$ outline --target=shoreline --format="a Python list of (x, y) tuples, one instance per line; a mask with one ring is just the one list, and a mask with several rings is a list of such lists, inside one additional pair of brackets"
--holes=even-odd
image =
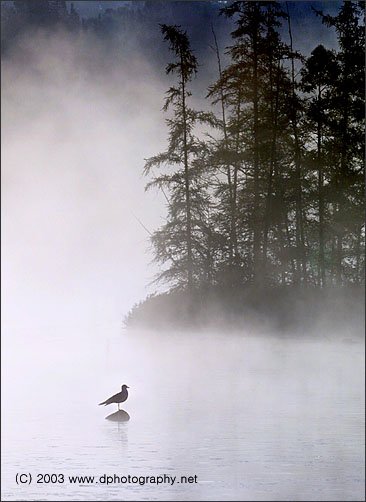
[(207, 290), (196, 290), (191, 299), (186, 291), (173, 291), (151, 295), (132, 307), (123, 321), (126, 329), (145, 329), (162, 331), (177, 330), (182, 332), (193, 329), (202, 332), (213, 330), (236, 331), (253, 327), (284, 332), (291, 331), (305, 331), (332, 325), (339, 331), (343, 326), (346, 330), (351, 326), (360, 334), (364, 333), (365, 305), (365, 291), (363, 285), (354, 285), (338, 288), (320, 288), (311, 287), (301, 288), (293, 286), (266, 288), (261, 289), (250, 286), (227, 289), (218, 287)]

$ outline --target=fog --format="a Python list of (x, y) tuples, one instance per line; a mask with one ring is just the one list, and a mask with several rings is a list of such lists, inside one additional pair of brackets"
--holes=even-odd
[(148, 244), (147, 234), (135, 218), (141, 218), (147, 229), (156, 227), (162, 214), (162, 202), (156, 193), (143, 194), (145, 181), (141, 176), (144, 159), (164, 144), (165, 130), (160, 110), (165, 87), (147, 61), (131, 53), (110, 55), (102, 43), (88, 39), (70, 40), (61, 34), (51, 38), (40, 37), (19, 47), (17, 57), (3, 62), (3, 116), (2, 121), (3, 171), (3, 278), (5, 323), (55, 325), (89, 321), (119, 320), (132, 304), (146, 295), (145, 285), (153, 278), (153, 269), (146, 268), (151, 258), (146, 255)]
[[(30, 342), (22, 347), (7, 343), (7, 361), (5, 365), (4, 420), (3, 497), (7, 500), (122, 500), (280, 500), (362, 500), (364, 495), (364, 384), (364, 358), (361, 344), (345, 344), (339, 341), (280, 340), (265, 333), (247, 333), (243, 336), (194, 333), (190, 335), (137, 333), (132, 337), (112, 330), (95, 328), (86, 333), (72, 328), (68, 333), (76, 342), (66, 345), (63, 331), (54, 331), (42, 341)], [(197, 476), (198, 483), (190, 485), (152, 485), (52, 484), (16, 486), (14, 479), (17, 472), (46, 473), (62, 473), (65, 477), (79, 475), (158, 476)], [(98, 408), (97, 403), (118, 391), (121, 383), (129, 384), (130, 397), (122, 406), (132, 418), (126, 423), (108, 422), (105, 417), (116, 410), (116, 405)]]
[[(164, 73), (164, 67), (170, 56), (157, 28), (150, 34), (154, 47), (143, 47), (144, 36), (133, 29), (106, 41), (85, 33), (80, 37), (60, 32), (48, 35), (41, 32), (24, 38), (7, 54), (2, 63), (2, 207), (4, 323), (29, 326), (30, 320), (38, 326), (51, 324), (117, 321), (137, 302), (156, 289), (147, 287), (156, 274), (148, 247), (148, 234), (138, 220), (149, 230), (155, 229), (165, 217), (164, 197), (157, 192), (143, 192), (146, 181), (142, 176), (144, 159), (162, 150), (166, 144), (167, 131), (161, 110), (165, 92), (172, 82)], [(198, 45), (200, 71), (193, 85), (196, 91), (192, 100), (199, 109), (206, 106), (204, 98), (207, 86), (217, 75), (215, 56), (209, 47)], [(300, 51), (309, 52), (309, 37), (302, 36), (302, 29), (319, 29), (320, 23), (316, 17), (310, 28), (308, 20), (299, 22), (295, 15), (294, 26), (301, 33), (297, 41)], [(217, 21), (219, 41), (222, 48), (228, 43), (229, 28), (220, 16)], [(321, 42), (326, 32), (331, 47), (334, 43), (334, 32), (320, 31)], [(196, 37), (202, 30), (196, 22), (191, 30)], [(336, 1), (327, 7), (331, 11), (337, 8)], [(192, 14), (186, 18), (192, 23)]]
[[(326, 324), (317, 326), (319, 337), (284, 338), (264, 327), (229, 334), (127, 333), (122, 329), (123, 317), (133, 305), (157, 288), (149, 285), (156, 272), (149, 249), (147, 229), (155, 229), (165, 216), (164, 199), (158, 192), (143, 192), (146, 181), (142, 176), (144, 159), (165, 148), (166, 130), (161, 109), (169, 80), (150, 58), (133, 49), (133, 39), (128, 46), (108, 45), (90, 35), (75, 38), (60, 32), (51, 36), (41, 33), (21, 41), (3, 61), (2, 106), (2, 272), (3, 396), (5, 449), (3, 490), (6, 500), (57, 500), (62, 499), (83, 500), (212, 500), (217, 495), (223, 500), (363, 500), (364, 440), (362, 425), (364, 416), (363, 344), (349, 325), (345, 342), (340, 335), (334, 342)], [(198, 485), (166, 487), (116, 486), (16, 486), (16, 472), (82, 474), (152, 474), (198, 475)], [(131, 386), (129, 400), (122, 406), (132, 417), (127, 424), (113, 424), (103, 419), (117, 407), (97, 407), (97, 403), (118, 391), (124, 382)]]

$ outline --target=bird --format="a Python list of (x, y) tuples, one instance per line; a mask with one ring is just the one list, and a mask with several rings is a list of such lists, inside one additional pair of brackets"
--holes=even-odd
[(101, 405), (108, 405), (112, 403), (114, 403), (118, 404), (118, 410), (120, 410), (119, 404), (125, 401), (126, 401), (128, 397), (128, 393), (127, 389), (130, 388), (126, 385), (124, 383), (121, 387), (121, 392), (118, 393), (112, 396), (106, 400), (98, 404)]

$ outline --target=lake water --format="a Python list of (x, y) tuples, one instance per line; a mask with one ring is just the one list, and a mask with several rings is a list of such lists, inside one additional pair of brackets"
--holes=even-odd
[[(262, 333), (173, 335), (126, 333), (113, 326), (108, 328), (72, 328), (66, 332), (8, 333), (3, 345), (3, 467), (2, 500), (350, 500), (364, 500), (364, 344), (358, 339), (313, 337), (298, 339), (272, 337)], [(130, 386), (130, 397), (122, 406), (132, 418), (126, 423), (110, 422), (104, 418), (118, 408), (115, 404), (104, 408), (96, 404), (119, 391), (123, 382)], [(114, 476), (176, 476), (175, 484), (101, 483), (100, 475)], [(63, 474), (65, 483), (35, 483), (39, 474)], [(67, 477), (93, 475), (98, 483), (72, 484)], [(16, 473), (31, 473), (32, 484), (16, 484)], [(176, 483), (182, 476), (197, 476), (197, 483)]]

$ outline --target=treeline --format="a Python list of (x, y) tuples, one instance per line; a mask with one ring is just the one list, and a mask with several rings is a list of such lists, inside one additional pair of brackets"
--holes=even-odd
[(167, 209), (166, 221), (151, 237), (155, 259), (162, 267), (156, 280), (165, 282), (174, 290), (205, 290), (216, 287), (234, 290), (248, 284), (263, 286), (290, 285), (327, 286), (363, 283), (365, 270), (364, 177), (364, 19), (363, 2), (344, 1), (336, 17), (314, 10), (328, 28), (337, 32), (338, 50), (330, 50), (319, 44), (306, 58), (296, 50), (287, 3), (270, 1), (241, 1), (228, 4), (220, 10), (234, 25), (231, 43), (224, 58), (212, 29), (212, 45), (216, 53), (218, 79), (208, 88), (207, 97), (212, 106), (209, 111), (199, 111), (191, 107), (192, 96), (191, 81), (200, 68), (186, 33), (180, 26), (161, 25), (161, 32), (172, 53), (172, 60), (166, 67), (166, 73), (172, 76), (172, 86), (167, 90), (164, 111), (170, 113), (166, 121), (169, 132), (167, 150), (146, 160), (144, 172), (150, 179), (146, 188), (156, 187), (164, 193)]
[(61, 26), (71, 31), (78, 31), (82, 25), (82, 21), (72, 2), (70, 9), (67, 8), (66, 1), (62, 0), (15, 0), (12, 4), (1, 2), (1, 47), (3, 52), (10, 47), (16, 41), (18, 37), (31, 29), (53, 29), (57, 26)]
[(126, 1), (122, 6), (117, 3), (111, 7), (103, 8), (105, 2), (98, 2), (99, 9), (90, 7), (89, 11), (78, 4), (76, 8), (73, 3), (69, 4), (63, 0), (16, 0), (12, 2), (1, 2), (1, 41), (3, 54), (9, 49), (26, 33), (28, 38), (30, 32), (39, 30), (53, 32), (59, 28), (72, 32), (81, 34), (88, 32), (105, 41), (111, 41), (115, 48), (116, 42), (120, 44), (119, 50), (126, 50), (126, 42), (134, 44), (138, 43), (138, 47), (149, 47), (149, 56), (156, 60), (160, 54), (158, 34), (156, 27), (159, 22), (175, 23), (177, 19), (184, 19), (190, 24), (191, 32), (207, 46), (210, 33), (205, 37), (198, 20), (202, 19), (209, 24), (217, 18), (220, 2), (210, 1), (196, 1), (188, 6), (186, 1), (175, 0), (171, 2), (167, 0)]

